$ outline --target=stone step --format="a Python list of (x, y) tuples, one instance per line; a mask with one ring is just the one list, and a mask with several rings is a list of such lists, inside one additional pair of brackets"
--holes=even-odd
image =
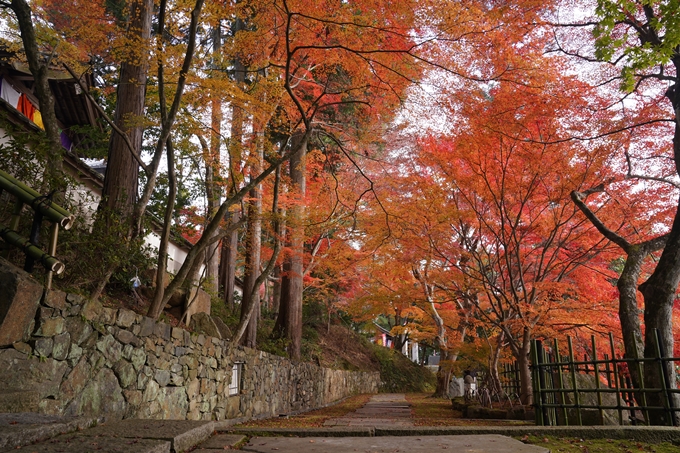
[(92, 417), (62, 417), (38, 414), (34, 413), (0, 413), (0, 451), (4, 451), (12, 449), (52, 438), (61, 434), (75, 431), (85, 429), (93, 425), (97, 420)]
[(98, 453), (171, 453), (171, 442), (164, 440), (123, 438), (102, 436), (92, 436), (82, 433), (72, 433), (59, 436), (44, 442), (25, 446), (17, 449), (1, 450), (7, 453), (11, 452), (32, 453), (91, 453), (96, 451)]
[(82, 434), (92, 437), (101, 437), (118, 438), (119, 442), (123, 439), (143, 439), (170, 442), (170, 452), (177, 453), (183, 452), (198, 445), (208, 439), (214, 433), (214, 422), (208, 421), (164, 420), (155, 420), (127, 419), (120, 421), (104, 424), (88, 430)]
[(208, 453), (233, 449), (237, 446), (244, 443), (246, 438), (244, 435), (236, 434), (218, 434), (213, 436), (204, 442), (200, 444), (196, 450), (192, 450), (192, 453)]

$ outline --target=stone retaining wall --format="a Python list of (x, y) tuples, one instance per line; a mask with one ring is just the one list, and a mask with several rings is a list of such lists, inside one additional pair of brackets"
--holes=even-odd
[[(74, 295), (53, 291), (38, 307), (34, 325), (29, 327), (23, 339), (0, 351), (0, 412), (28, 411), (59, 415), (93, 415), (107, 418), (214, 419), (265, 417), (317, 408), (355, 393), (376, 393), (380, 381), (379, 374), (326, 369), (309, 363), (294, 363), (284, 358), (245, 348), (236, 348), (231, 357), (226, 357), (229, 342), (173, 327), (125, 309), (112, 309)], [(242, 363), (242, 378), (238, 395), (228, 396), (233, 363)]]

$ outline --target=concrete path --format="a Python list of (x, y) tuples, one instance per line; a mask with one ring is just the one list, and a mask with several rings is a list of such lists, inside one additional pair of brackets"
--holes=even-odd
[(532, 445), (527, 445), (517, 440), (502, 435), (492, 435), (470, 436), (462, 435), (460, 436), (416, 436), (400, 437), (328, 438), (317, 437), (313, 438), (253, 437), (242, 449), (243, 451), (259, 453), (320, 453), (338, 453), (351, 452), (374, 453), (427, 453), (448, 450), (458, 453), (550, 453), (548, 449)]
[(413, 427), (414, 425), (411, 419), (411, 411), (409, 403), (406, 400), (404, 394), (378, 394), (373, 396), (369, 402), (361, 408), (342, 417), (328, 420), (323, 425), (327, 427), (337, 427), (341, 426), (360, 427)]
[[(307, 435), (325, 437), (253, 437), (241, 450), (258, 453), (302, 453), (341, 453), (345, 452), (392, 453), (405, 452), (412, 453), (451, 450), (457, 453), (549, 453), (545, 448), (528, 445), (506, 436), (496, 435), (394, 436), (373, 437), (377, 431), (388, 429), (407, 431), (414, 428), (410, 406), (403, 394), (376, 394), (363, 407), (342, 417), (327, 420), (324, 424), (325, 428), (308, 431)], [(343, 433), (349, 437), (336, 437), (340, 433)]]
[(529, 434), (563, 437), (629, 439), (648, 442), (667, 441), (680, 444), (680, 429), (669, 427), (618, 426), (596, 427), (477, 426), (437, 427), (413, 426), (408, 404), (402, 394), (380, 394), (373, 397), (368, 404), (351, 414), (328, 421), (327, 426), (320, 428), (287, 428), (271, 429), (233, 428), (228, 425), (234, 421), (126, 420), (101, 424), (94, 427), (96, 420), (89, 418), (54, 417), (35, 414), (0, 414), (0, 453), (18, 452), (29, 453), (179, 453), (190, 450), (195, 453), (214, 453), (238, 447), (247, 452), (288, 453), (327, 453), (354, 452), (371, 453), (426, 452), (448, 450), (464, 453), (548, 453), (544, 447), (524, 444), (508, 436), (520, 437)]

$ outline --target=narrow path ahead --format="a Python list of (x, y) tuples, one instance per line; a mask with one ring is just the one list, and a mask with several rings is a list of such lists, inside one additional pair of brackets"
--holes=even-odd
[[(547, 449), (531, 445), (526, 445), (512, 438), (496, 434), (486, 435), (383, 436), (376, 437), (254, 437), (241, 449), (246, 452), (257, 453), (269, 453), (273, 451), (280, 453), (340, 453), (351, 452), (374, 453), (430, 453), (434, 451), (449, 450), (459, 453), (548, 453)], [(369, 402), (359, 409), (342, 417), (327, 420), (323, 425), (330, 430), (337, 427), (397, 429), (414, 427), (410, 405), (403, 394), (377, 394), (372, 397)]]
[(413, 427), (414, 424), (411, 418), (411, 411), (409, 403), (407, 402), (404, 394), (378, 394), (373, 396), (369, 402), (361, 408), (342, 417), (330, 419), (325, 422), (324, 426), (330, 427), (341, 426), (364, 427)]

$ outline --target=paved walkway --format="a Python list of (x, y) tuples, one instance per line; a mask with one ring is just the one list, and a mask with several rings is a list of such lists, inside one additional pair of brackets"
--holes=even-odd
[[(450, 450), (462, 453), (549, 453), (544, 447), (524, 444), (508, 436), (520, 437), (529, 433), (562, 437), (635, 439), (642, 441), (668, 441), (680, 443), (680, 431), (670, 427), (579, 427), (575, 426), (557, 427), (518, 426), (512, 427), (469, 426), (457, 427), (415, 427), (410, 417), (410, 407), (402, 394), (380, 394), (374, 396), (365, 406), (351, 414), (329, 420), (323, 428), (275, 429), (232, 428), (229, 421), (139, 420), (130, 419), (93, 426), (96, 420), (90, 418), (53, 417), (35, 414), (0, 414), (0, 453), (18, 452), (31, 453), (180, 453), (190, 450), (195, 453), (207, 453), (227, 450), (236, 446), (247, 452), (264, 453), (333, 453), (352, 452), (373, 453), (426, 452)], [(261, 437), (265, 433), (277, 437)]]
[(406, 400), (404, 394), (378, 394), (373, 396), (369, 402), (364, 406), (356, 411), (339, 418), (330, 419), (325, 422), (323, 426), (332, 427), (346, 426), (355, 427), (413, 427), (414, 425), (411, 419), (411, 411), (409, 403)]
[[(365, 452), (369, 453), (426, 452), (448, 449), (458, 452), (493, 453), (548, 453), (544, 448), (525, 445), (511, 438), (497, 434), (481, 435), (415, 435), (410, 407), (403, 394), (381, 394), (373, 396), (365, 406), (345, 416), (328, 420), (323, 428), (304, 429), (296, 433), (299, 437), (251, 437), (246, 444), (247, 429), (229, 431), (228, 422), (169, 420), (138, 420), (130, 419), (93, 426), (95, 420), (86, 418), (64, 418), (27, 414), (0, 414), (0, 452), (47, 453), (179, 453), (191, 450), (195, 453), (207, 453), (227, 450), (236, 446), (247, 452), (315, 453)], [(280, 431), (272, 430), (272, 434), (286, 435)], [(380, 431), (384, 435), (375, 437)]]
[(457, 453), (550, 453), (546, 448), (524, 444), (517, 440), (502, 435), (463, 435), (459, 436), (404, 436), (370, 437), (358, 438), (354, 437), (328, 438), (319, 437), (315, 438), (254, 437), (243, 447), (243, 451), (259, 453), (309, 453), (338, 453), (351, 452), (374, 453), (428, 453), (446, 450)]
[(415, 428), (411, 415), (411, 409), (404, 394), (376, 394), (363, 407), (342, 417), (327, 420), (322, 429), (307, 430), (303, 435), (319, 437), (253, 437), (241, 450), (256, 453), (323, 453), (359, 452), (374, 453), (413, 453), (449, 450), (461, 453), (548, 453), (545, 448), (527, 445), (509, 437), (496, 434), (487, 435), (399, 436), (390, 435), (375, 437), (376, 432), (383, 430), (408, 431)]

